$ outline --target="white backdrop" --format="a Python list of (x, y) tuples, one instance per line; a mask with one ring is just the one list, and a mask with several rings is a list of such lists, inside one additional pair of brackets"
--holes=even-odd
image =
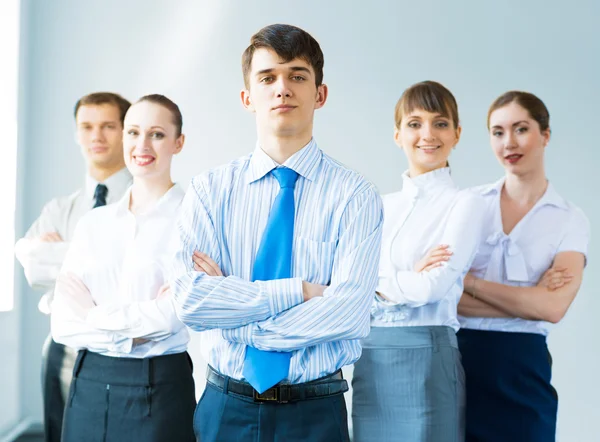
[[(252, 33), (273, 22), (291, 23), (308, 30), (320, 41), (325, 55), (325, 81), (331, 90), (327, 105), (316, 113), (315, 135), (321, 149), (373, 180), (382, 193), (398, 189), (406, 162), (392, 140), (394, 104), (405, 87), (425, 79), (439, 80), (456, 94), (463, 124), (463, 137), (451, 160), (453, 175), (462, 187), (496, 180), (502, 173), (489, 147), (485, 125), (487, 109), (495, 97), (509, 89), (526, 89), (539, 95), (550, 108), (553, 137), (547, 153), (547, 174), (559, 192), (584, 210), (592, 222), (593, 236), (583, 287), (567, 317), (549, 338), (554, 360), (554, 383), (560, 395), (559, 434), (562, 441), (590, 442), (600, 440), (600, 433), (593, 425), (600, 417), (598, 369), (600, 362), (597, 322), (600, 304), (595, 288), (600, 285), (597, 258), (600, 247), (594, 229), (600, 218), (595, 185), (599, 157), (597, 136), (600, 68), (599, 2), (578, 0), (568, 2), (520, 1), (489, 2), (471, 1), (446, 2), (441, 0), (348, 2), (344, 0), (291, 2), (277, 1), (174, 1), (144, 0), (89, 2), (23, 0), (20, 145), (18, 219), (17, 234), (22, 234), (49, 198), (70, 192), (83, 183), (83, 163), (73, 139), (72, 106), (81, 95), (98, 90), (117, 91), (132, 100), (146, 93), (165, 93), (182, 108), (187, 144), (182, 154), (174, 162), (174, 177), (184, 183), (197, 173), (249, 152), (255, 144), (254, 120), (239, 104), (239, 91), (242, 86), (240, 59)], [(0, 379), (1, 394), (18, 380), (20, 417), (41, 420), (39, 354), (49, 321), (35, 310), (39, 296), (22, 285), (22, 273), (17, 271), (19, 324), (10, 343), (0, 342), (6, 355), (19, 359), (19, 379)], [(20, 342), (18, 355), (9, 353)]]

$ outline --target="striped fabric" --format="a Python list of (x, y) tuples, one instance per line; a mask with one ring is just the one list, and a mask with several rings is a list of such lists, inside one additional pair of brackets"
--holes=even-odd
[[(264, 350), (293, 352), (287, 380), (292, 383), (306, 382), (326, 375), (357, 360), (360, 355), (360, 339), (369, 333), (369, 312), (376, 284), (383, 214), (381, 200), (375, 188), (360, 176), (328, 157), (312, 141), (287, 160), (284, 165), (300, 174), (295, 189), (296, 214), (291, 279), (250, 282), (254, 261), (272, 204), (279, 190), (279, 185), (270, 171), (279, 166), (257, 146), (252, 154), (195, 178), (185, 196), (179, 220), (180, 248), (175, 261), (174, 277), (171, 284), (178, 317), (193, 330), (203, 331), (203, 354), (210, 365), (223, 374), (241, 380), (246, 344)], [(193, 270), (192, 255), (195, 249), (206, 253), (217, 262), (226, 277), (211, 277)], [(329, 286), (322, 297), (303, 303), (302, 280)]]

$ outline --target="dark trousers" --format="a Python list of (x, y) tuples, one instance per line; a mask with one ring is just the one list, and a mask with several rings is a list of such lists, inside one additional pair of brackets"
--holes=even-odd
[(558, 397), (551, 383), (551, 361), (544, 336), (531, 333), (518, 333), (461, 329), (457, 335), (466, 377), (467, 397), (466, 424), (466, 442), (554, 442), (555, 438)]
[(250, 398), (231, 393), (227, 394), (208, 384), (194, 414), (194, 431), (199, 442), (229, 442), (233, 441), (256, 442), (349, 442), (346, 406), (343, 394), (282, 404), (264, 403), (256, 403)]
[(195, 440), (193, 430), (193, 415), (195, 407), (195, 396), (191, 360), (187, 353), (181, 353), (142, 359), (107, 357), (83, 349), (78, 355), (73, 374), (73, 378), (65, 412), (62, 437), (62, 442), (191, 442)]
[(72, 363), (72, 358), (69, 357), (68, 351), (73, 352), (74, 350), (66, 348), (63, 344), (56, 343), (49, 335), (44, 345), (42, 352), (42, 386), (44, 418), (44, 433), (46, 442), (60, 442), (61, 436), (65, 400), (64, 396), (65, 386), (60, 384), (70, 383), (70, 372), (72, 372), (72, 366), (67, 366)]

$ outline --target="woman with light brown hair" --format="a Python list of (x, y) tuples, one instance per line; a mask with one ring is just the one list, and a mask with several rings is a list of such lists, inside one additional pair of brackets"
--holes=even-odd
[(494, 183), (479, 187), (477, 191), (484, 199), (490, 222), (485, 225), (483, 242), (465, 282), (465, 293), (459, 304), (461, 328), (458, 337), (467, 379), (467, 441), (506, 442), (551, 442), (555, 440), (558, 396), (551, 384), (551, 358), (545, 341), (551, 326), (562, 319), (579, 290), (585, 265), (590, 231), (589, 222), (581, 210), (560, 196), (546, 178), (544, 159), (546, 147), (550, 140), (550, 115), (542, 100), (528, 92), (510, 91), (497, 98), (488, 111), (488, 126), (491, 146), (498, 160), (505, 170), (505, 176)]
[(455, 442), (464, 440), (464, 376), (455, 334), (458, 329), (457, 306), (463, 291), (463, 281), (477, 250), (483, 225), (483, 203), (481, 197), (471, 192), (459, 190), (450, 175), (448, 157), (459, 141), (461, 132), (456, 101), (451, 92), (439, 83), (427, 81), (412, 86), (405, 91), (396, 106), (394, 139), (407, 156), (409, 168), (402, 176), (402, 191), (383, 196), (384, 208), (384, 222), (378, 285), (371, 312), (371, 334), (364, 340), (362, 357), (355, 364), (353, 379), (353, 418), (354, 440), (358, 442), (414, 441), (425, 442)]

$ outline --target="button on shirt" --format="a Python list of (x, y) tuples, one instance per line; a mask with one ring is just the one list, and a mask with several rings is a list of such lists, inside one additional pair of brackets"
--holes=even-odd
[[(449, 168), (441, 168), (410, 179), (407, 171), (402, 175), (403, 187), (401, 191), (384, 196), (384, 221), (379, 277), (377, 291), (385, 296), (387, 301), (376, 295), (372, 310), (372, 326), (382, 327), (401, 326), (425, 326), (446, 325), (458, 331), (457, 306), (463, 291), (463, 279), (470, 267), (480, 242), (485, 213), (483, 199), (475, 193), (466, 190), (460, 191), (451, 178)], [(425, 256), (431, 249), (441, 244), (447, 244), (453, 253), (448, 261), (431, 271), (419, 272), (414, 271), (415, 264)]]
[[(551, 267), (555, 256), (560, 252), (573, 251), (587, 255), (590, 232), (589, 221), (581, 210), (561, 197), (549, 183), (544, 195), (513, 229), (508, 236), (504, 233), (500, 208), (500, 197), (505, 177), (493, 184), (473, 189), (483, 195), (490, 221), (484, 230), (484, 240), (473, 263), (472, 273), (477, 277), (490, 281), (511, 286), (531, 287), (537, 284), (546, 270)], [(513, 332), (526, 332), (547, 335), (552, 324), (544, 321), (527, 320), (519, 318), (477, 318), (460, 316), (461, 327), (473, 329)]]
[[(160, 287), (168, 281), (168, 273), (172, 267), (172, 259), (178, 246), (178, 237), (175, 222), (185, 192), (176, 184), (150, 209), (143, 213), (134, 215), (129, 211), (130, 189), (117, 204), (95, 209), (83, 217), (77, 227), (61, 272), (74, 274), (88, 287), (96, 305), (84, 319), (75, 314), (58, 291), (53, 307), (52, 316), (52, 334), (56, 341), (77, 349), (84, 348), (109, 356), (142, 358), (185, 351), (189, 337), (186, 329), (176, 317), (170, 295), (155, 299)], [(134, 345), (133, 338), (141, 338)]]
[[(50, 310), (55, 282), (63, 262), (76, 226), (81, 217), (92, 209), (95, 201), (94, 196), (95, 189), (99, 183), (87, 175), (85, 187), (66, 197), (57, 198), (52, 200), (45, 205), (40, 216), (31, 226), (24, 237), (17, 241), (15, 248), (15, 255), (24, 268), (25, 275), (30, 286), (35, 289), (46, 291), (38, 306), (41, 312), (48, 314)], [(111, 176), (103, 182), (108, 187), (107, 204), (113, 203), (119, 200), (133, 181), (128, 169), (124, 168)], [(38, 239), (42, 234), (57, 232), (64, 241), (60, 242), (43, 242)]]
[[(382, 219), (381, 199), (373, 186), (356, 173), (346, 168), (323, 153), (312, 139), (309, 144), (288, 159), (283, 165), (299, 173), (295, 188), (295, 216), (291, 279), (251, 282), (253, 265), (272, 205), (280, 187), (275, 177), (269, 172), (279, 166), (258, 146), (251, 155), (195, 178), (184, 200), (179, 226), (181, 236), (174, 280), (172, 284), (178, 316), (189, 327), (202, 333), (204, 357), (219, 373), (241, 380), (246, 345), (265, 350), (293, 352), (287, 381), (294, 383), (305, 382), (327, 375), (357, 360), (361, 353), (360, 340), (369, 332), (369, 309), (376, 282)], [(198, 249), (214, 258), (226, 277), (212, 277), (193, 271), (192, 252)], [(322, 296), (303, 303), (302, 280), (329, 286)]]

